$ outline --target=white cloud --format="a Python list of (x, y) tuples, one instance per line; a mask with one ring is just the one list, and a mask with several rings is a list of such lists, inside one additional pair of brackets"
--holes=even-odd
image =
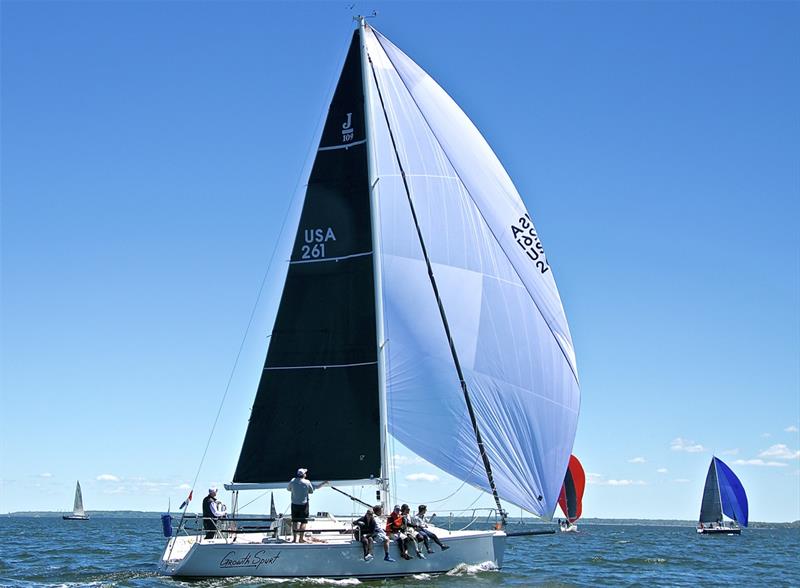
[(439, 477), (437, 475), (426, 473), (413, 473), (406, 476), (405, 479), (409, 481), (419, 481), (434, 482), (439, 481)]
[(739, 453), (739, 449), (737, 448), (734, 448), (730, 449), (724, 450), (720, 452), (720, 455), (738, 455)]
[(140, 481), (138, 486), (148, 489), (154, 489), (171, 486), (171, 484), (166, 482), (158, 482), (144, 481)]
[(746, 460), (740, 459), (733, 462), (734, 465), (751, 465), (755, 466), (776, 467), (784, 467), (788, 465), (784, 462), (766, 461), (759, 459), (750, 459)]
[(771, 433), (765, 432), (766, 433), (762, 433), (761, 436), (763, 438), (770, 438), (772, 436)]
[(670, 442), (670, 446), (673, 451), (682, 451), (690, 453), (697, 453), (707, 451), (701, 444), (679, 437)]
[(660, 474), (668, 473), (668, 470), (669, 469), (661, 467), (663, 468), (659, 468), (655, 471), (657, 471), (657, 473), (662, 473)]
[(798, 427), (794, 425), (790, 425), (783, 430), (786, 432), (793, 433), (797, 433), (800, 429), (798, 429)]
[(587, 473), (587, 483), (591, 485), (614, 486), (622, 486), (645, 485), (647, 484), (643, 480), (611, 479), (606, 480), (604, 474), (591, 473)]
[(603, 481), (604, 476), (603, 474), (593, 473), (587, 473), (586, 478), (587, 484), (594, 485), (598, 485), (602, 484), (602, 479)]
[(674, 481), (672, 482), (679, 483), (689, 483), (691, 480), (683, 478), (677, 478), (672, 480)]
[(179, 490), (191, 490), (191, 486), (189, 484), (185, 483), (181, 484), (176, 488)]
[(117, 495), (125, 495), (130, 494), (129, 490), (126, 486), (122, 485), (123, 486), (118, 486), (112, 487), (103, 491), (104, 494)]
[(639, 456), (628, 460), (628, 463), (638, 464), (642, 463), (646, 463), (646, 459), (643, 457)]
[(98, 476), (97, 476), (96, 480), (101, 481), (119, 482), (120, 478), (112, 474), (102, 474)]
[(759, 453), (758, 457), (774, 458), (791, 460), (794, 459), (800, 459), (800, 450), (790, 450), (786, 444), (776, 444)]
[(44, 478), (52, 478), (53, 476), (53, 474), (48, 472), (44, 472), (44, 473), (39, 474), (39, 477)]
[(610, 479), (607, 481), (607, 485), (612, 486), (620, 486), (643, 485), (647, 483), (642, 480), (632, 480), (624, 479), (618, 480), (614, 479)]

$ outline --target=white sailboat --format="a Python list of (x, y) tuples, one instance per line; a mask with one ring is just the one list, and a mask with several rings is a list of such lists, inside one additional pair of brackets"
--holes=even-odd
[(73, 510), (72, 514), (61, 516), (65, 520), (88, 520), (89, 516), (84, 510), (81, 487), (79, 481), (77, 481), (76, 486), (74, 500)]
[(248, 532), (235, 521), (211, 539), (180, 529), (167, 543), (159, 566), (164, 574), (183, 577), (228, 576), (370, 578), (446, 572), (462, 563), (501, 567), (506, 544), (504, 500), (544, 517), (553, 516), (575, 436), (579, 405), (579, 386), (572, 340), (550, 266), (531, 219), (508, 174), (474, 125), (442, 88), (411, 59), (361, 18), (354, 35), (329, 109), (307, 185), (264, 366), (233, 481), (225, 487), (234, 493), (234, 518), (240, 490), (284, 488), (298, 467), (308, 468), (312, 478), (337, 485), (374, 487), (387, 513), (391, 510), (389, 441), (392, 437), (438, 468), (494, 496), (500, 527), (489, 531), (431, 529), (450, 547), (421, 558), (401, 561), (393, 542), (390, 548), (398, 561), (363, 560), (361, 545), (352, 539), (350, 521), (322, 515), (308, 525), (312, 543), (287, 543), (285, 520), (273, 521), (270, 528)]

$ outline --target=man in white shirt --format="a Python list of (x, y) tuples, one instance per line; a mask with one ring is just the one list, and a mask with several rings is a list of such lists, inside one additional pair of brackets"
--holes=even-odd
[[(438, 536), (428, 529), (428, 523), (426, 519), (426, 515), (427, 509), (426, 505), (419, 505), (417, 514), (410, 518), (410, 523), (421, 537), (427, 549), (428, 553), (433, 553), (428, 540), (433, 540), (443, 551), (449, 549), (449, 546), (443, 544), (438, 537)], [(431, 518), (431, 519), (437, 515), (433, 514)]]
[(309, 495), (327, 483), (327, 481), (319, 484), (315, 487), (306, 477), (308, 469), (304, 468), (299, 468), (296, 473), (296, 477), (291, 480), (286, 489), (291, 492), (291, 507), (293, 536), (292, 543), (296, 542), (305, 543), (304, 535), (309, 516)]

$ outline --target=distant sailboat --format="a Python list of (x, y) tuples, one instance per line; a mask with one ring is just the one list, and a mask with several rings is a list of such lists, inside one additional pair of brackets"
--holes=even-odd
[(274, 494), (271, 493), (270, 510), (270, 518), (274, 520), (278, 518), (278, 514), (276, 510), (274, 499)]
[(566, 521), (559, 521), (559, 528), (561, 532), (576, 532), (578, 529), (576, 522), (580, 517), (582, 513), (582, 502), (585, 486), (585, 474), (582, 466), (579, 460), (573, 455), (571, 455), (558, 503), (567, 518)]
[(83, 504), (82, 493), (79, 481), (76, 484), (73, 511), (71, 515), (63, 515), (63, 520), (88, 520), (89, 516), (85, 512)]
[[(739, 479), (727, 465), (718, 458), (713, 457), (707, 474), (703, 495), (697, 533), (702, 534), (742, 534), (740, 525), (746, 527), (748, 523), (748, 503), (745, 491)], [(723, 521), (723, 514), (729, 517), (732, 521)]]

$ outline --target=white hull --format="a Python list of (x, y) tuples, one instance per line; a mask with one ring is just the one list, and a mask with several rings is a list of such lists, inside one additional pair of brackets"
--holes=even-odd
[(374, 560), (364, 561), (361, 543), (353, 540), (351, 535), (331, 533), (315, 534), (314, 539), (325, 541), (302, 544), (273, 539), (271, 534), (253, 534), (225, 539), (204, 540), (199, 536), (181, 536), (170, 538), (160, 564), (160, 571), (166, 575), (182, 577), (223, 577), (246, 576), (286, 578), (324, 577), (329, 578), (375, 578), (396, 577), (424, 573), (444, 573), (462, 564), (487, 564), (487, 567), (498, 568), (502, 566), (506, 537), (505, 533), (497, 531), (461, 531), (449, 533), (445, 530), (436, 529), (436, 533), (449, 548), (446, 552), (432, 544), (433, 552), (422, 559), (412, 556), (411, 560), (402, 559), (396, 543), (390, 543), (390, 555), (397, 561), (391, 562), (384, 561), (383, 545), (374, 545)]
[(561, 532), (578, 532), (578, 528), (577, 524), (570, 524), (566, 526), (563, 526), (563, 525), (559, 527)]

